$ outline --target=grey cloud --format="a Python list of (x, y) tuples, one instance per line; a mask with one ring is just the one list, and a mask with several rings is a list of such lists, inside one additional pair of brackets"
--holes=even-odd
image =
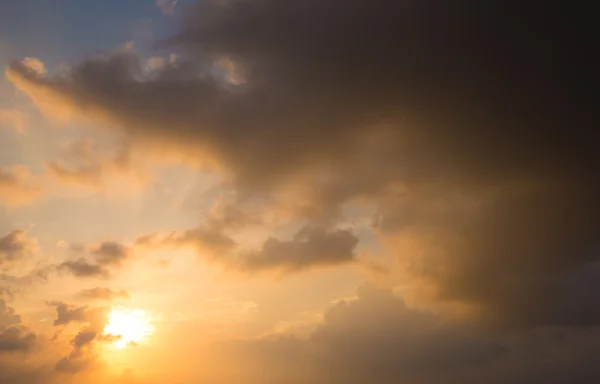
[(442, 190), (433, 192), (432, 197), (426, 197), (426, 192), (415, 198), (400, 199), (392, 206), (387, 206), (378, 223), (378, 228), (409, 273), (437, 290), (438, 299), (466, 301), (474, 304), (490, 321), (513, 325), (555, 325), (596, 324), (600, 319), (600, 314), (593, 303), (600, 297), (595, 285), (600, 279), (597, 257), (598, 242), (596, 232), (600, 224), (595, 197), (591, 191), (575, 190), (568, 186), (550, 188), (525, 186), (501, 191), (494, 196), (484, 198), (464, 192), (452, 193)]
[(96, 277), (105, 278), (109, 277), (111, 273), (111, 269), (118, 268), (131, 256), (131, 249), (121, 244), (114, 242), (106, 241), (91, 249), (91, 260), (85, 257), (80, 257), (73, 260), (68, 260), (60, 264), (58, 268), (70, 272), (75, 276), (84, 278), (89, 277)]
[(29, 332), (18, 327), (11, 327), (0, 332), (0, 352), (13, 351), (26, 351), (32, 348), (36, 344), (37, 337), (34, 332)]
[(355, 259), (354, 250), (359, 240), (352, 232), (345, 230), (328, 231), (322, 228), (305, 227), (296, 233), (292, 240), (284, 241), (274, 238), (268, 238), (260, 250), (243, 254), (239, 261), (241, 268), (250, 271), (256, 271), (272, 269), (280, 269), (284, 271), (299, 271), (307, 268), (348, 263)]
[(95, 329), (102, 326), (106, 319), (106, 309), (101, 307), (93, 307), (91, 308), (87, 306), (78, 307), (72, 306), (66, 303), (57, 301), (52, 301), (47, 304), (56, 307), (57, 313), (57, 317), (54, 321), (54, 326), (66, 325), (74, 323), (90, 324), (93, 329)]
[(87, 330), (79, 332), (76, 336), (75, 336), (71, 342), (75, 348), (81, 348), (86, 345), (90, 344), (96, 337), (97, 336), (97, 332), (92, 330)]
[(21, 325), (21, 317), (15, 313), (14, 309), (8, 306), (4, 300), (0, 298), (0, 353), (14, 351), (27, 351), (36, 343), (37, 337), (34, 333), (29, 331)]
[[(481, 330), (446, 321), (434, 314), (408, 308), (401, 299), (395, 297), (388, 291), (383, 291), (367, 286), (359, 290), (357, 300), (349, 302), (342, 301), (325, 313), (324, 324), (317, 328), (312, 337), (315, 343), (326, 347), (329, 354), (331, 373), (359, 382), (366, 382), (370, 375), (376, 374), (382, 378), (377, 382), (392, 382), (393, 378), (417, 376), (426, 376), (430, 373), (439, 374), (440, 372), (465, 371), (472, 367), (483, 366), (500, 358), (507, 353), (507, 348), (500, 342), (489, 337)], [(355, 371), (346, 369), (350, 366), (356, 367)]]
[(102, 242), (97, 248), (92, 251), (92, 255), (95, 257), (99, 264), (104, 265), (120, 265), (124, 261), (130, 256), (130, 251), (127, 247), (115, 242)]
[(65, 325), (71, 322), (82, 322), (86, 320), (88, 307), (84, 307), (70, 308), (69, 305), (63, 302), (50, 302), (49, 305), (56, 306), (57, 314), (57, 318), (54, 322), (54, 326), (61, 325)]
[(7, 328), (13, 325), (20, 324), (21, 322), (21, 317), (17, 314), (15, 312), (13, 308), (9, 307), (3, 299), (0, 299), (0, 330)]
[(0, 267), (6, 267), (19, 260), (33, 255), (37, 249), (37, 242), (34, 238), (28, 237), (25, 231), (19, 230), (14, 230), (0, 237)]
[(355, 260), (354, 250), (359, 240), (350, 230), (331, 230), (324, 227), (306, 226), (295, 233), (291, 240), (282, 240), (272, 237), (268, 238), (259, 250), (238, 249), (237, 243), (227, 235), (212, 228), (203, 227), (178, 233), (172, 233), (166, 236), (161, 236), (157, 234), (138, 237), (137, 244), (143, 246), (157, 247), (172, 246), (191, 246), (196, 248), (200, 257), (219, 263), (226, 267), (250, 273), (266, 271), (298, 272), (313, 267), (320, 267), (337, 265), (351, 262)]
[(105, 277), (109, 276), (108, 270), (104, 268), (100, 265), (90, 263), (84, 258), (79, 258), (74, 260), (62, 262), (58, 268), (66, 270), (78, 277)]
[(597, 327), (585, 330), (571, 327), (541, 328), (513, 331), (492, 329), (476, 324), (452, 320), (433, 313), (408, 307), (404, 302), (389, 291), (366, 286), (359, 289), (356, 299), (337, 303), (326, 311), (323, 321), (307, 339), (284, 335), (251, 340), (237, 340), (215, 345), (213, 352), (219, 356), (223, 355), (236, 364), (237, 376), (223, 373), (222, 382), (237, 382), (241, 376), (248, 383), (272, 382), (277, 383), (349, 383), (353, 384), (406, 382), (427, 384), (470, 383), (535, 383), (592, 382), (599, 373), (596, 356), (600, 331)]
[(56, 371), (68, 374), (73, 374), (87, 370), (92, 368), (97, 362), (96, 356), (90, 353), (86, 353), (83, 349), (75, 348), (72, 353), (67, 356), (62, 358), (56, 363), (55, 368)]
[[(483, 329), (471, 328), (447, 320), (435, 314), (407, 307), (403, 301), (388, 291), (366, 286), (359, 290), (357, 300), (339, 302), (326, 311), (323, 321), (307, 340), (284, 335), (248, 341), (235, 341), (220, 345), (214, 350), (228, 356), (234, 361), (240, 361), (238, 367), (249, 384), (267, 381), (281, 383), (288, 381), (302, 383), (395, 383), (403, 381), (425, 383), (467, 383), (470, 372), (481, 370), (502, 360), (511, 352), (506, 343), (486, 334)], [(277, 368), (266, 369), (272, 364)]]

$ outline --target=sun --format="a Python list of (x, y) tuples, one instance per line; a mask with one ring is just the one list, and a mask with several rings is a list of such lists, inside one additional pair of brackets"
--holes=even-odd
[(153, 334), (154, 330), (150, 316), (144, 310), (138, 309), (131, 309), (123, 307), (113, 307), (108, 316), (108, 320), (103, 332), (107, 336), (112, 336), (117, 339), (112, 343), (116, 347), (121, 349), (131, 344), (141, 344), (149, 338)]

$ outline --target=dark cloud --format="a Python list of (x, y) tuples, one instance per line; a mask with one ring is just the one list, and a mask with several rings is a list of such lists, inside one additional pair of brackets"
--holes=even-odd
[(242, 376), (247, 383), (273, 382), (278, 383), (380, 383), (384, 384), (403, 382), (428, 384), (467, 383), (532, 383), (593, 382), (599, 373), (596, 354), (600, 332), (598, 328), (582, 329), (567, 327), (530, 329), (526, 331), (494, 330), (451, 320), (440, 315), (408, 307), (401, 298), (395, 296), (389, 291), (367, 286), (360, 288), (356, 299), (340, 301), (326, 311), (322, 322), (307, 339), (284, 335), (244, 341), (240, 340), (215, 345), (214, 354), (222, 354), (236, 364), (236, 373), (223, 373), (222, 382), (237, 382)]
[(423, 377), (467, 371), (474, 367), (480, 367), (500, 358), (507, 353), (506, 347), (500, 342), (491, 338), (482, 331), (449, 322), (433, 314), (408, 308), (401, 299), (395, 297), (388, 291), (381, 291), (368, 286), (360, 289), (356, 300), (350, 302), (342, 301), (326, 312), (323, 324), (317, 328), (312, 337), (313, 341), (327, 350), (329, 360), (328, 369), (340, 380), (345, 377), (350, 382), (366, 382), (375, 375), (379, 376), (376, 382), (392, 382), (401, 377)]
[(109, 272), (102, 266), (97, 264), (93, 264), (89, 262), (84, 258), (79, 258), (74, 260), (62, 262), (58, 268), (66, 270), (78, 277), (109, 277)]
[(15, 312), (13, 308), (9, 307), (3, 299), (0, 299), (0, 330), (21, 323), (21, 317), (17, 314)]
[(96, 277), (105, 278), (109, 277), (111, 273), (110, 269), (119, 268), (131, 255), (131, 250), (127, 247), (119, 243), (107, 241), (91, 249), (91, 256), (92, 260), (82, 257), (72, 260), (67, 260), (59, 265), (59, 269), (65, 270), (71, 273), (75, 276), (84, 278), (89, 277)]
[(118, 290), (114, 291), (108, 288), (104, 287), (95, 287), (97, 288), (83, 290), (77, 295), (80, 297), (90, 299), (97, 299), (110, 301), (116, 299), (129, 299), (130, 297), (129, 293), (124, 290)]
[(5, 268), (9, 267), (16, 262), (32, 255), (37, 251), (37, 242), (34, 238), (28, 237), (25, 231), (19, 230), (15, 230), (0, 237), (0, 268)]
[(11, 327), (0, 332), (0, 352), (7, 351), (27, 351), (35, 345), (37, 338), (35, 333), (27, 331), (19, 327)]
[(54, 326), (66, 325), (73, 323), (89, 324), (94, 329), (102, 327), (106, 320), (106, 309), (101, 307), (95, 307), (91, 308), (87, 306), (78, 307), (72, 306), (63, 302), (53, 301), (48, 303), (50, 305), (56, 307), (57, 313), (57, 317), (54, 321)]
[(96, 338), (98, 332), (91, 330), (80, 331), (73, 339), (72, 342), (73, 346), (77, 348), (81, 348), (89, 344)]
[(21, 351), (27, 351), (36, 344), (37, 336), (32, 332), (28, 331), (25, 327), (21, 325), (21, 317), (15, 313), (14, 309), (8, 306), (4, 300), (0, 298), (0, 356), (2, 352)]
[(12, 288), (14, 287), (0, 286), (0, 297), (7, 297), (10, 299), (14, 298), (15, 294), (19, 293), (18, 289)]
[(434, 289), (439, 299), (472, 302), (490, 321), (515, 325), (553, 325), (596, 324), (600, 319), (600, 314), (593, 303), (600, 298), (596, 284), (600, 279), (597, 257), (597, 232), (600, 222), (595, 214), (595, 198), (585, 190), (573, 190), (571, 186), (533, 187), (526, 186), (505, 190), (488, 199), (465, 193), (449, 193), (445, 191), (436, 191), (433, 198), (398, 199), (393, 206), (387, 206), (377, 225), (381, 233), (389, 242), (389, 247), (397, 253), (402, 264), (412, 276)]
[(57, 318), (54, 322), (54, 326), (61, 325), (66, 325), (72, 322), (82, 322), (86, 321), (87, 317), (87, 313), (88, 307), (80, 307), (72, 308), (67, 304), (63, 302), (50, 302), (49, 305), (56, 306), (57, 314)]
[(55, 370), (59, 372), (70, 374), (74, 374), (80, 372), (93, 368), (97, 363), (97, 356), (87, 353), (83, 350), (79, 348), (75, 348), (72, 353), (58, 361), (55, 366)]
[[(340, 205), (359, 197), (380, 207), (378, 228), (416, 285), (424, 283), (437, 291), (436, 299), (470, 304), (492, 320), (521, 325), (597, 324), (600, 319), (595, 311), (600, 207), (597, 197), (600, 191), (596, 95), (598, 63), (589, 38), (593, 35), (591, 15), (582, 6), (561, 2), (463, 1), (448, 3), (421, 1), (264, 0), (223, 2), (200, 1), (187, 11), (182, 31), (161, 45), (187, 49), (188, 60), (175, 61), (145, 76), (139, 56), (127, 50), (75, 65), (67, 76), (47, 77), (18, 62), (7, 70), (7, 77), (42, 108), (61, 117), (87, 115), (119, 127), (135, 144), (187, 153), (223, 171), (232, 187), (246, 197), (261, 192), (276, 194), (287, 182), (302, 186), (301, 193), (292, 197), (302, 216), (317, 220), (340, 217)], [(233, 88), (214, 76), (206, 76), (207, 67), (225, 57), (244, 70), (246, 83)], [(287, 242), (271, 242), (267, 253), (256, 253), (256, 265), (298, 268), (298, 264), (280, 261), (279, 250), (297, 252)], [(227, 234), (189, 231), (182, 239), (231, 247)]]
[(130, 255), (130, 251), (127, 247), (115, 242), (103, 242), (96, 248), (92, 252), (92, 254), (100, 265), (119, 265), (127, 259)]
[(353, 233), (347, 230), (337, 230), (331, 231), (321, 228), (304, 227), (294, 235), (292, 240), (283, 241), (276, 238), (269, 238), (263, 245), (262, 249), (244, 254), (240, 259), (241, 268), (250, 271), (256, 271), (272, 269), (280, 269), (284, 271), (297, 271), (312, 267), (343, 264), (353, 261), (355, 257), (354, 250), (359, 240)]
[(196, 248), (199, 256), (213, 262), (217, 262), (229, 268), (251, 273), (271, 270), (285, 272), (296, 272), (313, 267), (333, 266), (351, 262), (355, 260), (355, 255), (354, 251), (359, 241), (355, 234), (348, 230), (332, 230), (322, 227), (305, 226), (295, 233), (291, 240), (282, 240), (272, 237), (268, 238), (258, 250), (237, 249), (237, 243), (230, 237), (219, 231), (204, 227), (177, 233), (172, 233), (166, 236), (154, 235), (143, 236), (137, 239), (136, 243), (141, 246), (157, 247), (172, 246), (190, 246)]

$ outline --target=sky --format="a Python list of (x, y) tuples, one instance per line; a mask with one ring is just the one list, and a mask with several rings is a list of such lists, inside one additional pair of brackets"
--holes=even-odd
[(0, 384), (119, 383), (315, 384), (592, 383), (600, 378), (600, 170), (597, 102), (598, 62), (594, 52), (594, 13), (573, 2), (325, 0), (24, 0), (0, 3)]

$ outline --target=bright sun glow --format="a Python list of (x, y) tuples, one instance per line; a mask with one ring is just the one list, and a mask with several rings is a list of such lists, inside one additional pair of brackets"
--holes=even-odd
[(123, 307), (114, 307), (108, 317), (108, 321), (104, 329), (104, 334), (119, 338), (112, 344), (118, 348), (123, 348), (132, 343), (139, 344), (144, 342), (148, 337), (152, 335), (154, 328), (148, 315), (145, 311), (138, 309), (131, 309)]

